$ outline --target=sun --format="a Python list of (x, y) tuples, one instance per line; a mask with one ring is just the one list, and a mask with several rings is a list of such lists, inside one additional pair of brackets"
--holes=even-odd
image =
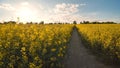
[(35, 15), (36, 17), (35, 9), (33, 12), (32, 8), (28, 7), (22, 7), (18, 9), (16, 13), (17, 17), (19, 17), (21, 21), (27, 22), (35, 20)]
[(19, 16), (22, 17), (28, 17), (32, 15), (33, 15), (31, 10), (28, 8), (22, 8), (19, 12)]

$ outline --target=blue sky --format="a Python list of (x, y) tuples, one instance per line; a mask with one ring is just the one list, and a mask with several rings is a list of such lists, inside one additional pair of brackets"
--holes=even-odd
[(13, 20), (17, 21), (17, 17), (19, 17), (22, 22), (30, 21), (37, 22), (41, 21), (50, 22), (71, 22), (75, 20), (78, 22), (86, 20), (89, 21), (109, 21), (120, 22), (120, 4), (120, 0), (0, 0), (0, 20), (1, 22), (6, 21)]

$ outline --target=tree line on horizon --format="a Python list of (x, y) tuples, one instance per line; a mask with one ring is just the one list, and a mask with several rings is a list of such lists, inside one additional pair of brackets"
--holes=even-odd
[[(116, 23), (111, 21), (104, 22), (100, 22), (96, 21), (92, 22), (88, 21), (84, 21), (77, 23), (77, 21), (73, 21), (73, 23), (64, 22), (60, 22), (48, 23), (47, 24), (120, 24), (120, 23)], [(23, 24), (23, 22), (19, 22), (19, 23), (15, 21), (8, 21), (6, 22), (1, 23), (0, 21), (0, 24)], [(43, 23), (45, 22), (43, 21), (39, 22), (27, 22), (24, 24), (45, 24), (47, 23)]]

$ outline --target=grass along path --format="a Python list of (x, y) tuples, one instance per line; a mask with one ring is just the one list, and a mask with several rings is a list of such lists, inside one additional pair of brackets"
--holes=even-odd
[(68, 54), (65, 60), (64, 65), (65, 63), (65, 68), (113, 68), (109, 66), (107, 66), (101, 63), (96, 60), (96, 57), (89, 53), (87, 49), (82, 45), (84, 44), (82, 44), (77, 31), (78, 30), (74, 29), (72, 35), (72, 36), (69, 47)]

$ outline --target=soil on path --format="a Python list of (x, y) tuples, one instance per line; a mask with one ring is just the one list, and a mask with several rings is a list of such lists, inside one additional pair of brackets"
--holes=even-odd
[(65, 63), (65, 68), (113, 68), (109, 66), (107, 66), (101, 63), (96, 60), (96, 57), (91, 54), (90, 55), (90, 51), (89, 53), (88, 50), (82, 45), (81, 40), (79, 37), (79, 35), (76, 29), (74, 29), (72, 35), (72, 36), (69, 47), (68, 54), (65, 60), (64, 65)]

